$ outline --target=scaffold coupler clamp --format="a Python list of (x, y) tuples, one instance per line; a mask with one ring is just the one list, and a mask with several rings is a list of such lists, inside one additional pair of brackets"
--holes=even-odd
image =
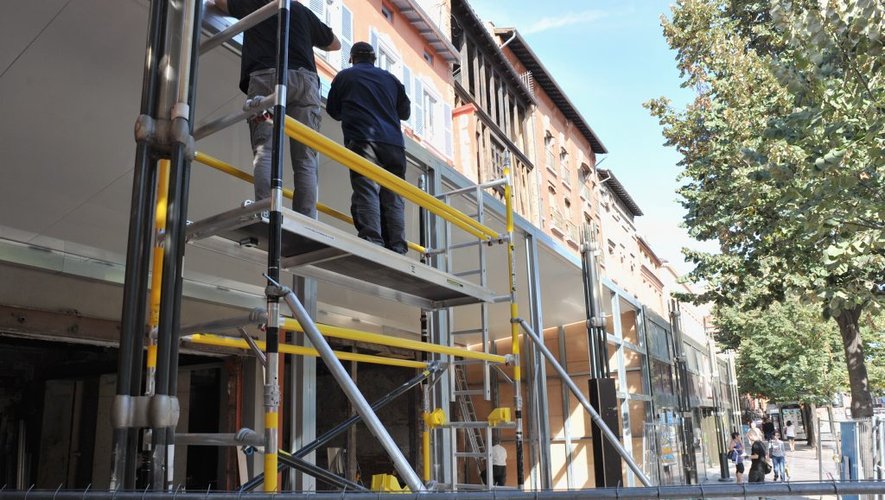
[(604, 316), (591, 316), (587, 321), (587, 325), (590, 327), (600, 328), (605, 327), (606, 321)]
[(275, 298), (277, 299), (282, 298), (291, 293), (291, 289), (281, 284), (277, 281), (272, 278), (266, 273), (262, 273), (262, 275), (270, 284), (265, 287), (265, 296), (269, 298)]
[(504, 356), (505, 360), (505, 364), (508, 366), (512, 366), (515, 364), (516, 358), (513, 354), (505, 354)]
[(426, 370), (431, 374), (439, 372), (445, 369), (447, 367), (439, 360), (432, 360), (427, 363)]

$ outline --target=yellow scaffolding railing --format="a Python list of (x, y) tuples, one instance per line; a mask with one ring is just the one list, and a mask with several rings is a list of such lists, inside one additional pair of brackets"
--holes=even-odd
[(501, 234), (471, 218), (466, 214), (448, 205), (429, 194), (421, 190), (316, 131), (290, 117), (286, 117), (286, 134), (290, 137), (338, 162), (356, 172), (428, 210), (482, 240), (501, 240)]
[[(343, 360), (398, 367), (423, 369), (427, 366), (425, 362), (348, 352), (340, 351), (334, 351), (337, 358)], [(245, 340), (241, 339), (210, 334), (193, 334), (186, 339), (195, 344), (244, 350), (252, 349)], [(311, 348), (281, 343), (279, 349), (280, 353), (315, 357), (319, 357), (318, 351)], [(256, 340), (255, 345), (263, 350), (266, 342)]]
[[(250, 183), (254, 185), (254, 176), (247, 173), (226, 162), (202, 152), (196, 151), (194, 160), (205, 165)], [(320, 212), (352, 225), (354, 220), (349, 216), (325, 204), (318, 202), (316, 208)], [(407, 242), (409, 248), (414, 251), (422, 254), (426, 252), (426, 248), (414, 242)], [(283, 188), (283, 196), (289, 199), (293, 199), (295, 192), (291, 189)]]
[[(367, 332), (358, 330), (332, 326), (317, 323), (317, 327), (323, 336), (387, 346), (432, 353), (443, 354), (469, 359), (482, 360), (502, 364), (508, 360), (505, 356), (470, 350), (465, 348), (452, 347)], [(299, 322), (295, 319), (285, 318), (281, 321), (282, 329), (290, 331), (303, 331)]]

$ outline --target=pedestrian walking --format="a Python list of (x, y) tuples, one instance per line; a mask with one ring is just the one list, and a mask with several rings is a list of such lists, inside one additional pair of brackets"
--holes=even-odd
[[(328, 96), (326, 110), (333, 119), (340, 120), (346, 147), (352, 151), (380, 166), (400, 178), (404, 178), (406, 170), (404, 143), (400, 121), (410, 117), (410, 101), (401, 82), (389, 72), (374, 65), (376, 57), (373, 47), (364, 41), (353, 44), (350, 55), (352, 66), (339, 72), (333, 80)], [(404, 203), (400, 195), (351, 170), (350, 175), (352, 188), (351, 211), (359, 237), (385, 247), (399, 254), (407, 253), (407, 242), (405, 236)]]
[[(298, 2), (290, 2), (290, 18), (286, 96), (286, 114), (313, 129), (319, 130), (321, 118), (321, 98), (313, 48), (331, 51), (340, 49), (340, 42), (329, 27), (305, 6)], [(276, 85), (276, 61), (278, 20), (274, 16), (245, 31), (241, 60), (240, 89), (251, 99), (257, 96), (266, 97), (273, 93)], [(294, 189), (293, 210), (316, 219), (318, 153), (295, 140), (290, 140), (290, 153), (294, 177)], [(255, 201), (270, 197), (273, 135), (273, 117), (269, 111), (248, 120), (253, 157)], [(215, 0), (215, 5), (224, 13), (241, 19), (267, 4), (271, 0)]]
[(747, 437), (751, 444), (750, 456), (751, 460), (751, 465), (748, 478), (748, 482), (764, 482), (765, 476), (772, 469), (767, 460), (767, 455), (766, 446), (763, 440), (762, 432), (759, 429), (753, 428), (747, 432)]
[(787, 421), (785, 429), (785, 436), (789, 444), (791, 453), (795, 451), (795, 446), (796, 430), (794, 425), (792, 421)]
[(780, 432), (775, 432), (772, 439), (769, 443), (768, 448), (773, 463), (774, 477), (774, 481), (785, 481), (785, 444), (781, 439)]
[(743, 477), (745, 469), (744, 462), (744, 446), (740, 438), (740, 434), (737, 432), (732, 432), (731, 436), (732, 440), (730, 446), (729, 458), (735, 463), (735, 473), (736, 483), (741, 484), (743, 481)]
[(768, 416), (764, 416), (762, 424), (762, 429), (765, 441), (770, 441), (775, 431), (775, 425)]

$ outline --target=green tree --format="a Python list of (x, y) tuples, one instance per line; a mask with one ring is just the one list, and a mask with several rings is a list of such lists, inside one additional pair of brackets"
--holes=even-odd
[(732, 307), (719, 308), (716, 312), (716, 323), (720, 333), (742, 339), (737, 351), (737, 372), (740, 391), (775, 402), (798, 402), (806, 404), (828, 404), (836, 394), (847, 387), (847, 373), (841, 346), (841, 338), (836, 324), (822, 319), (817, 309), (793, 299), (782, 303), (776, 303), (764, 310), (743, 311)]
[(872, 405), (860, 328), (862, 316), (877, 314), (885, 301), (885, 96), (882, 34), (885, 30), (885, 4), (872, 0), (843, 3), (810, 1), (684, 0), (676, 3), (671, 20), (663, 19), (664, 34), (676, 55), (686, 86), (696, 90), (696, 98), (683, 110), (675, 110), (664, 97), (646, 104), (661, 122), (666, 140), (683, 155), (680, 195), (687, 210), (685, 224), (696, 239), (719, 239), (721, 254), (685, 252), (696, 267), (689, 277), (708, 284), (707, 292), (694, 299), (753, 310), (781, 300), (791, 293), (818, 304), (825, 317), (834, 319), (839, 327), (852, 395), (852, 412), (857, 417), (872, 416)]

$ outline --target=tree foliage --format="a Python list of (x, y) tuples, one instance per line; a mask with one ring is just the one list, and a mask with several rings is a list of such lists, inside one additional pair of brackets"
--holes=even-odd
[(846, 389), (848, 380), (840, 336), (836, 325), (830, 321), (824, 321), (816, 309), (795, 300), (790, 300), (783, 303), (774, 304), (765, 310), (742, 311), (736, 308), (720, 308), (717, 312), (717, 325), (721, 333), (741, 338), (737, 353), (737, 370), (739, 387), (742, 393), (747, 393), (776, 402), (792, 402), (826, 404), (836, 394)]
[(753, 310), (795, 295), (820, 305), (820, 310), (839, 324), (858, 417), (872, 415), (863, 350), (858, 333), (861, 316), (878, 314), (885, 300), (885, 84), (883, 49), (885, 6), (880, 1), (682, 0), (673, 9), (672, 20), (663, 19), (664, 35), (675, 50), (685, 86), (696, 89), (696, 98), (683, 110), (675, 110), (665, 97), (648, 102), (647, 107), (661, 121), (666, 141), (682, 154), (681, 196), (687, 212), (685, 224), (696, 239), (718, 239), (722, 253), (685, 252), (696, 267), (689, 277), (706, 283), (707, 291), (694, 299)]

